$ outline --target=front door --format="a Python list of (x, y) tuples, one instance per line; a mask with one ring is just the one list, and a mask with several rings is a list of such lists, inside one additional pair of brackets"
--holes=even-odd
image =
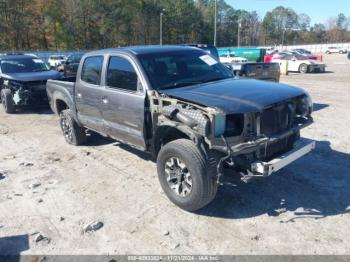
[(108, 134), (118, 140), (127, 142), (139, 148), (145, 149), (144, 127), (145, 105), (145, 93), (142, 87), (141, 83), (134, 66), (129, 58), (120, 56), (111, 56), (107, 65), (104, 93), (102, 99), (103, 103), (103, 119), (108, 130)]

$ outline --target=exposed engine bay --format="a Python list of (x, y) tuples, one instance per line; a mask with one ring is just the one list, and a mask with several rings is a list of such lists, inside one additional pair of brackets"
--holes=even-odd
[(302, 96), (286, 100), (269, 106), (258, 112), (253, 112), (233, 114), (226, 114), (217, 108), (213, 108), (205, 107), (155, 93), (153, 93), (151, 101), (151, 110), (153, 117), (153, 122), (155, 126), (171, 125), (184, 132), (198, 144), (203, 143), (205, 148), (216, 153), (221, 157), (218, 166), (218, 182), (223, 173), (222, 168), (226, 166), (234, 169), (240, 173), (244, 179), (248, 180), (248, 177), (263, 176), (271, 175), (264, 171), (258, 174), (257, 163), (269, 162), (276, 157), (293, 150), (296, 143), (300, 138), (300, 130), (313, 122), (311, 115), (312, 111), (312, 103), (307, 96)]

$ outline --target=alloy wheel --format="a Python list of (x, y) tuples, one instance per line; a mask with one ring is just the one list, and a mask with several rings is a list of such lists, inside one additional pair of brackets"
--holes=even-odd
[(61, 117), (60, 121), (62, 132), (63, 130), (63, 134), (66, 139), (71, 142), (73, 139), (73, 132), (71, 127), (69, 121), (66, 116), (62, 114)]
[(190, 173), (187, 167), (183, 161), (176, 157), (170, 157), (166, 162), (165, 167), (165, 171), (167, 178), (166, 178), (168, 185), (175, 194), (179, 196), (184, 197), (188, 196), (191, 192), (192, 190), (192, 178)]

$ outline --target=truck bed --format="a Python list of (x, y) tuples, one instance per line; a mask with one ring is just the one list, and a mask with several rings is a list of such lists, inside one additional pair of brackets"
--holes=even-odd
[(64, 101), (70, 108), (74, 108), (74, 102), (73, 104), (74, 95), (75, 77), (70, 77), (68, 78), (63, 78), (59, 80), (48, 80), (46, 84), (46, 89), (51, 109), (55, 112), (55, 107), (52, 103), (55, 99), (53, 98), (59, 96), (60, 100)]
[(267, 80), (272, 81), (279, 82), (280, 71), (279, 66), (277, 63), (253, 63), (250, 62), (246, 63), (232, 64), (231, 66), (236, 76), (240, 76), (250, 78), (261, 80)]

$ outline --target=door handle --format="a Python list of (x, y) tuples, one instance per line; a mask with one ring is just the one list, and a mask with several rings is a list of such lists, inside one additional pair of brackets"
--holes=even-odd
[(82, 94), (81, 93), (77, 93), (77, 96), (78, 98), (82, 98)]
[(102, 97), (102, 103), (104, 104), (108, 104), (109, 101), (108, 101), (107, 97)]

